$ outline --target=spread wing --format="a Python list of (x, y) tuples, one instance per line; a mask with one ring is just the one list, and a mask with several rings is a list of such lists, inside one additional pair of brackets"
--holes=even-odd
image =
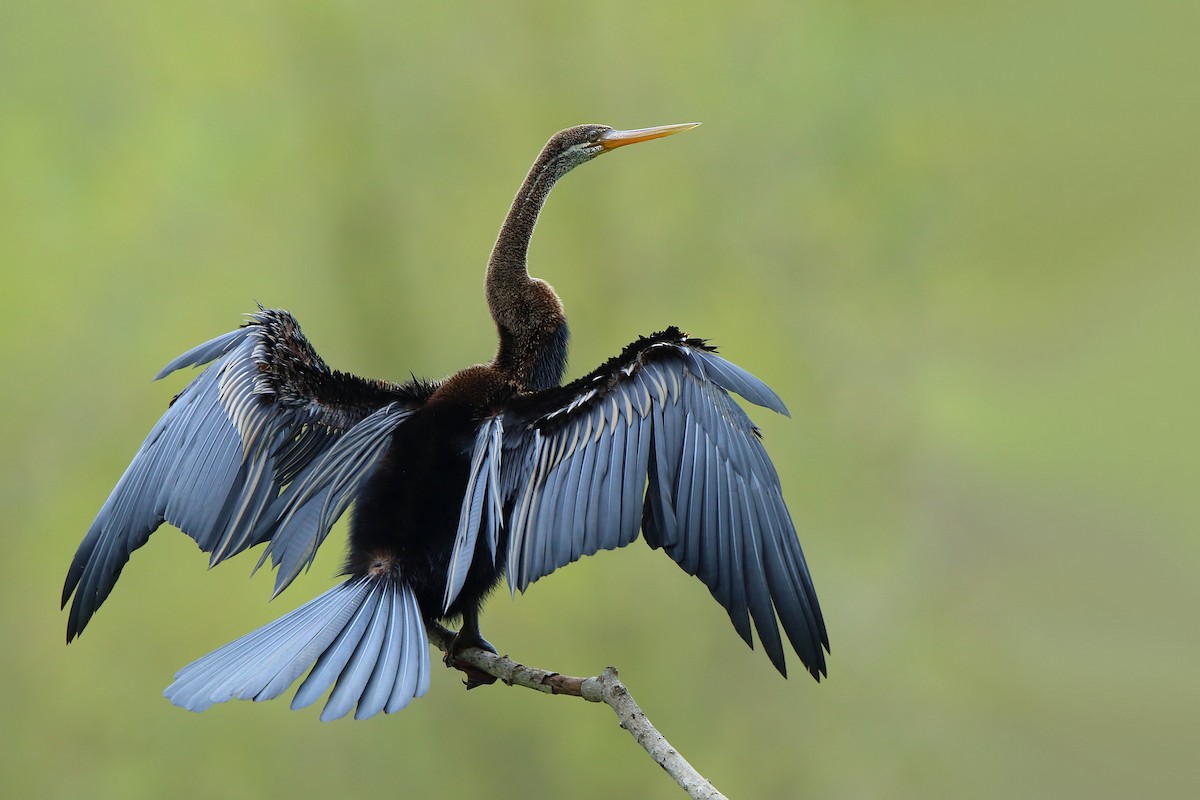
[(750, 618), (774, 666), (786, 675), (783, 649), (776, 619), (813, 677), (824, 675), (828, 639), (812, 581), (774, 469), (760, 441), (759, 432), (729, 392), (737, 393), (752, 403), (786, 414), (782, 400), (760, 380), (715, 354), (713, 349), (673, 328), (637, 342), (590, 375), (566, 386), (519, 397), (479, 427), (447, 585), (446, 605), (453, 601), (463, 582), (479, 535), (484, 535), (495, 558), (502, 528), (507, 530), (507, 576), (514, 591), (585, 555), (630, 544), (642, 530), (651, 547), (663, 549), (683, 570), (698, 577), (724, 607), (742, 638), (752, 646)]
[(63, 606), (74, 595), (68, 623), (68, 642), (80, 633), (109, 594), (130, 556), (164, 520), (190, 535), (215, 564), (255, 544), (270, 541), (269, 553), (279, 569), (278, 592), (311, 560), (320, 543), (386, 449), (392, 431), (428, 397), (433, 387), (421, 384), (392, 385), (333, 371), (320, 359), (288, 312), (260, 308), (243, 326), (184, 353), (165, 367), (157, 379), (184, 367), (209, 364), (174, 400), (150, 433), (99, 512), (75, 556), (64, 585)]

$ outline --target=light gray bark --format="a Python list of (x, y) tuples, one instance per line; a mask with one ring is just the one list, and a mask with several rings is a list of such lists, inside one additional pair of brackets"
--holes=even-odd
[[(468, 689), (489, 682), (478, 673), (483, 673), (510, 685), (518, 685), (546, 693), (575, 696), (591, 702), (607, 704), (619, 718), (620, 724), (665, 771), (695, 800), (726, 800), (724, 796), (681, 755), (651, 723), (619, 678), (615, 667), (606, 667), (599, 675), (585, 678), (568, 676), (516, 662), (509, 658), (476, 648), (470, 648), (461, 652), (449, 665), (465, 672)], [(435, 625), (430, 627), (429, 638), (442, 652), (447, 652), (454, 633), (443, 627)]]

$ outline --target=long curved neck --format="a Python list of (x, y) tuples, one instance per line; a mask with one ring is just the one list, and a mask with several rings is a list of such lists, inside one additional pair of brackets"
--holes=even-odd
[(553, 164), (546, 164), (544, 158), (539, 158), (530, 171), (515, 198), (505, 219), (489, 259), (486, 281), (490, 308), (494, 318), (497, 310), (492, 299), (494, 295), (499, 298), (520, 288), (531, 280), (527, 268), (528, 246), (542, 208), (552, 188), (565, 171), (556, 170)]
[(527, 267), (528, 246), (540, 212), (553, 186), (570, 168), (543, 153), (535, 163), (517, 194), (502, 226), (488, 262), (485, 285), (488, 306), (498, 330), (500, 345), (494, 364), (514, 383), (522, 388), (537, 389), (558, 385), (565, 370), (566, 358), (566, 321), (560, 301), (547, 283), (530, 277)]

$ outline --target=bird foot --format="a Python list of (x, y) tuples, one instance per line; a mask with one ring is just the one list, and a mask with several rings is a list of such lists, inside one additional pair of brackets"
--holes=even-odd
[(445, 665), (459, 670), (465, 674), (464, 684), (468, 690), (484, 685), (489, 685), (497, 681), (496, 677), (460, 659), (459, 654), (466, 649), (477, 648), (496, 654), (496, 649), (485, 639), (479, 634), (478, 630), (470, 631), (465, 628), (455, 635), (444, 658)]

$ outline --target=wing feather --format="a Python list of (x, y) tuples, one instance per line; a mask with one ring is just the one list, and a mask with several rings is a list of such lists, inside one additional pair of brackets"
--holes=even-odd
[(621, 495), (627, 470), (633, 467), (626, 463), (625, 456), (627, 433), (625, 426), (617, 426), (603, 441), (609, 455), (609, 484), (603, 497), (609, 508), (609, 521), (599, 530), (599, 544), (602, 549), (612, 549), (618, 546), (620, 539), (621, 511)]
[[(775, 668), (787, 674), (779, 625), (813, 676), (824, 675), (828, 640), (806, 564), (780, 489), (778, 477), (761, 443), (758, 430), (729, 393), (736, 393), (751, 402), (786, 415), (784, 403), (761, 380), (716, 354), (704, 343), (672, 329), (638, 341), (594, 372), (566, 386), (516, 396), (476, 436), (472, 474), (485, 469), (501, 476), (487, 485), (490, 498), (481, 501), (468, 491), (460, 518), (460, 528), (478, 529), (482, 505), (505, 509), (508, 540), (507, 575), (514, 592), (582, 556), (627, 545), (643, 530), (650, 546), (663, 549), (685, 571), (698, 577), (727, 611), (735, 630), (751, 645), (754, 628)], [(452, 576), (470, 566), (452, 559)], [(503, 447), (487, 444), (491, 436), (503, 436)], [(469, 559), (474, 549), (455, 552)]]
[(648, 465), (650, 434), (648, 421), (643, 418), (638, 418), (630, 422), (630, 432), (626, 444), (626, 467), (622, 493), (622, 508), (621, 535), (617, 546), (624, 546), (636, 540), (640, 528), (648, 477)]
[[(577, 560), (591, 546), (595, 546), (596, 521), (598, 517), (598, 504), (585, 502), (580, 503), (572, 516), (571, 538), (573, 544), (572, 557)], [(583, 446), (579, 460), (577, 494), (586, 497), (593, 496), (598, 466), (597, 456), (599, 448)], [(590, 431), (590, 420), (585, 419), (581, 421), (585, 430), (583, 439), (588, 442)]]
[(496, 547), (498, 518), (499, 466), (500, 422), (494, 418), (485, 422), (477, 432), (460, 519), (450, 560), (450, 565), (442, 609), (448, 609), (464, 585), (484, 516), (485, 504), (487, 508), (488, 540), (494, 557)]
[(580, 427), (578, 421), (571, 426), (572, 430), (568, 443), (564, 466), (560, 471), (563, 477), (562, 488), (556, 495), (558, 502), (555, 514), (555, 521), (550, 541), (552, 553), (552, 563), (569, 563), (579, 558), (580, 550), (580, 538), (576, 534), (576, 509), (581, 472), (582, 449), (578, 447)]
[[(207, 365), (174, 400), (147, 437), (97, 515), (75, 555), (63, 587), (63, 606), (73, 598), (68, 621), (68, 641), (79, 634), (111, 591), (130, 557), (165, 520), (191, 536), (214, 564), (286, 531), (285, 539), (272, 544), (288, 568), (276, 586), (281, 589), (306, 562), (383, 453), (394, 428), (434, 390), (418, 383), (401, 386), (362, 379), (329, 369), (304, 338), (295, 319), (283, 311), (259, 309), (244, 326), (193, 348), (169, 363), (158, 375), (160, 379), (179, 369)], [(284, 517), (307, 526), (302, 535), (295, 526), (280, 527)]]
[(720, 518), (718, 505), (719, 489), (718, 475), (721, 464), (721, 457), (718, 453), (716, 445), (712, 440), (706, 439), (705, 446), (706, 454), (703, 497), (704, 503), (699, 524), (701, 535), (701, 544), (699, 548), (701, 560), (701, 580), (712, 589), (718, 590), (720, 586), (719, 544), (717, 538)]
[(727, 608), (733, 625), (747, 645), (753, 646), (746, 587), (744, 579), (745, 571), (744, 563), (746, 558), (741, 532), (751, 527), (747, 491), (744, 480), (734, 475), (735, 490), (731, 492), (731, 517), (733, 523), (728, 537), (730, 586), (730, 604)]
[(744, 549), (743, 575), (750, 615), (754, 622), (759, 638), (771, 661), (781, 673), (786, 675), (782, 646), (777, 628), (770, 595), (766, 580), (763, 558), (762, 532), (759, 526), (756, 510), (750, 505), (748, 512), (749, 525), (742, 529), (741, 536)]
[(622, 468), (611, 447), (605, 447), (598, 444), (593, 445), (598, 450), (597, 457), (604, 462), (604, 475), (595, 495), (596, 500), (593, 504), (598, 506), (598, 524), (596, 530), (589, 532), (586, 542), (586, 547), (594, 552), (605, 547), (607, 533), (619, 524), (619, 515), (612, 498), (622, 479)]

